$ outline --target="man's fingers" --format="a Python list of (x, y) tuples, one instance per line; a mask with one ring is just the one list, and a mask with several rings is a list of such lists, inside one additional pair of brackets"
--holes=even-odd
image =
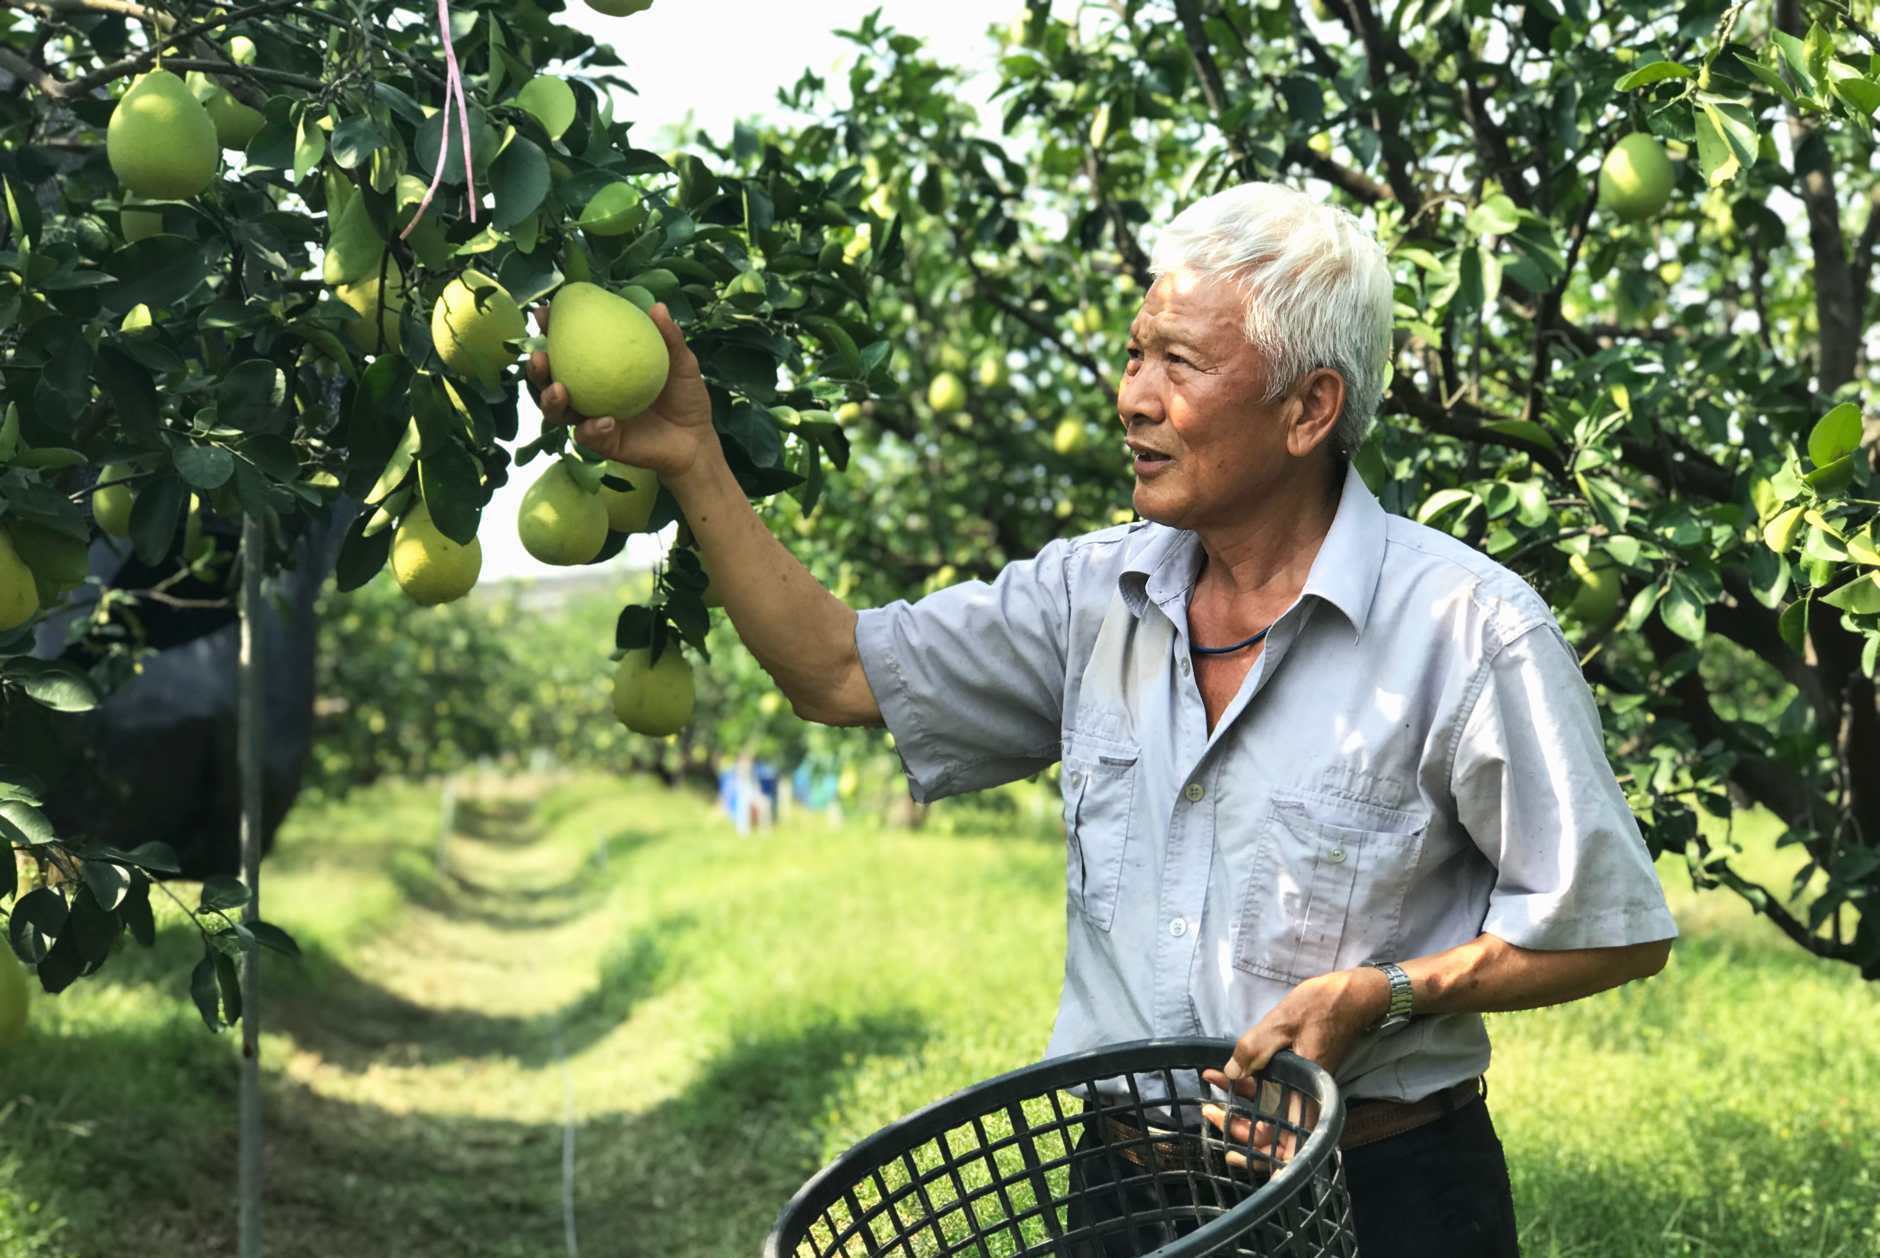
[(549, 326), (550, 308), (548, 304), (542, 303), (533, 307), (532, 312), (538, 327), (542, 333), (546, 334)]

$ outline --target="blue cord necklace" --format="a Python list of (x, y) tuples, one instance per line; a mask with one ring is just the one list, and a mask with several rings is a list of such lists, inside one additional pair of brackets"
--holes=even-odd
[(1218, 647), (1205, 647), (1197, 645), (1191, 645), (1191, 653), (1206, 655), (1218, 655), (1231, 653), (1261, 642), (1268, 634), (1272, 626), (1266, 628), (1240, 642), (1228, 646)]

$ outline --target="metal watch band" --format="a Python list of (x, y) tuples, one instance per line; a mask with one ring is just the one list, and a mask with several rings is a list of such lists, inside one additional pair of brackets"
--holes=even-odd
[(1408, 1022), (1411, 1012), (1413, 988), (1408, 975), (1400, 966), (1393, 962), (1374, 960), (1366, 960), (1361, 964), (1377, 968), (1386, 975), (1390, 988), (1390, 1002), (1385, 1017), (1368, 1029), (1374, 1032), (1392, 1030)]

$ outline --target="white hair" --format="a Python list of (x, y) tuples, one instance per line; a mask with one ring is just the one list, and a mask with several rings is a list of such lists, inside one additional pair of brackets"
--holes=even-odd
[(1355, 453), (1369, 431), (1382, 397), (1393, 319), (1393, 283), (1385, 252), (1351, 213), (1287, 187), (1254, 181), (1219, 192), (1186, 208), (1165, 228), (1156, 243), (1150, 267), (1157, 276), (1179, 269), (1240, 284), (1246, 296), (1244, 332), (1265, 357), (1270, 371), (1265, 402), (1276, 400), (1309, 371), (1322, 367), (1337, 370), (1346, 384), (1345, 402), (1332, 441), (1343, 458)]

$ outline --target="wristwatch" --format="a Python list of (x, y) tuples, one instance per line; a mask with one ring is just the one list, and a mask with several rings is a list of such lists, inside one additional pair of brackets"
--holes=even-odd
[(1366, 1028), (1367, 1032), (1390, 1032), (1400, 1027), (1410, 1020), (1413, 992), (1411, 980), (1405, 971), (1396, 963), (1372, 959), (1364, 961), (1362, 965), (1377, 968), (1385, 974), (1390, 984), (1390, 1001), (1385, 1017), (1370, 1027)]

